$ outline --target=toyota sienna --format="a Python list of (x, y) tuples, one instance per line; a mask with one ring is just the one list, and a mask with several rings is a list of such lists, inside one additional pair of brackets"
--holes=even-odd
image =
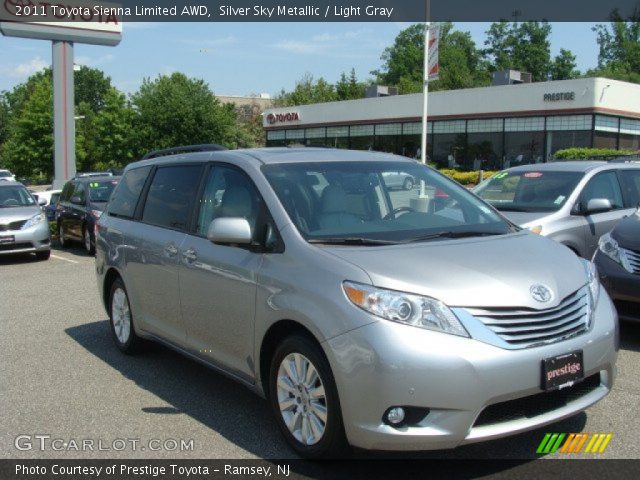
[[(108, 311), (115, 345), (126, 354), (136, 351), (144, 339), (156, 340), (231, 377), (268, 399), (285, 438), (298, 453), (307, 457), (331, 456), (348, 444), (366, 449), (415, 450), (451, 448), (529, 430), (576, 414), (603, 398), (612, 388), (618, 344), (617, 315), (606, 292), (601, 287), (594, 266), (556, 242), (517, 227), (463, 187), (416, 161), (388, 154), (316, 148), (275, 148), (231, 151), (161, 152), (127, 167), (96, 227), (96, 268), (100, 294)], [(385, 184), (390, 172), (413, 179), (416, 187), (402, 191)]]

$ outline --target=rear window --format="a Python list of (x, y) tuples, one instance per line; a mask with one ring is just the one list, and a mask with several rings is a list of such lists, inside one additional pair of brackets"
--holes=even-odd
[(111, 196), (107, 211), (110, 215), (128, 218), (133, 218), (138, 200), (143, 187), (150, 170), (152, 166), (146, 166), (127, 171), (114, 190)]
[(118, 184), (118, 180), (108, 180), (110, 181), (89, 182), (89, 200), (92, 202), (107, 202), (116, 185)]

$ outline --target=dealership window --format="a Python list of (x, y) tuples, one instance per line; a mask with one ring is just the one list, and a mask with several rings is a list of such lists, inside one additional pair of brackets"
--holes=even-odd
[(620, 132), (619, 149), (640, 150), (640, 120), (628, 119), (620, 119)]
[(579, 131), (547, 131), (547, 141), (548, 153), (552, 155), (559, 150), (576, 147), (589, 147), (591, 144), (591, 130), (585, 130)]
[(524, 164), (541, 163), (544, 158), (544, 131), (517, 131), (509, 132), (505, 132), (505, 160), (503, 168), (507, 168)]
[(434, 123), (434, 134), (457, 133), (465, 133), (465, 120), (458, 120), (456, 121), (439, 121)]
[(394, 153), (399, 152), (399, 146), (401, 138), (402, 128), (402, 124), (398, 123), (392, 124), (381, 124), (375, 126), (375, 135), (374, 150), (383, 152)]
[[(416, 159), (420, 157), (421, 140), (422, 126), (422, 122), (409, 122), (402, 125), (402, 137), (398, 153), (407, 157)], [(430, 161), (433, 157), (433, 147), (432, 142), (433, 122), (427, 122), (427, 154)]]
[(326, 130), (323, 126), (318, 128), (307, 128), (305, 131), (305, 144), (312, 146), (316, 145), (317, 146), (322, 146), (326, 145)]
[(502, 163), (503, 137), (501, 132), (486, 132), (482, 133), (469, 133), (467, 137), (467, 156), (470, 163), (467, 167), (474, 170), (485, 169), (502, 169)]
[(285, 130), (273, 130), (271, 131), (267, 131), (267, 146), (285, 146)]
[(442, 134), (434, 133), (433, 138), (432, 160), (441, 168), (464, 168), (469, 169), (472, 165), (468, 160), (466, 154), (466, 135), (463, 133), (448, 133)]
[(618, 142), (619, 120), (620, 118), (600, 115), (596, 115), (594, 121), (594, 128), (595, 128), (593, 140), (593, 146), (597, 148), (609, 148), (613, 149), (617, 148)]
[(374, 125), (355, 125), (350, 127), (350, 148), (357, 150), (372, 150), (374, 147)]
[(469, 120), (467, 123), (467, 132), (470, 133), (493, 132), (503, 132), (503, 119), (488, 119), (486, 120)]
[(588, 130), (592, 130), (592, 119), (591, 115), (569, 115), (567, 116), (561, 116), (547, 117), (547, 130), (554, 131)]
[(349, 148), (349, 126), (340, 126), (338, 127), (327, 127), (326, 132), (326, 145), (336, 148)]
[[(414, 134), (421, 135), (422, 131), (422, 122), (411, 122), (402, 124), (402, 131), (403, 135), (410, 135)], [(427, 134), (433, 133), (433, 122), (427, 122)]]
[(527, 132), (532, 131), (536, 132), (540, 131), (544, 131), (545, 127), (545, 121), (544, 117), (523, 117), (521, 118), (506, 118), (505, 121), (504, 130), (507, 132)]
[(304, 143), (304, 129), (294, 129), (290, 130), (285, 130), (285, 139), (286, 137), (285, 144), (287, 145), (296, 144), (300, 144)]

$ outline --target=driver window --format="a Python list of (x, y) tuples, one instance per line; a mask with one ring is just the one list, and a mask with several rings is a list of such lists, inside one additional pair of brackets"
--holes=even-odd
[(614, 209), (623, 208), (623, 203), (622, 196), (616, 173), (613, 171), (602, 173), (597, 175), (589, 181), (582, 194), (581, 201), (583, 210), (586, 207), (588, 202), (592, 199), (608, 199)]
[(197, 225), (197, 233), (206, 237), (210, 223), (216, 218), (229, 217), (241, 217), (248, 220), (254, 234), (256, 230), (256, 223), (260, 207), (260, 198), (254, 185), (247, 175), (234, 168), (216, 166), (210, 171), (200, 203)]

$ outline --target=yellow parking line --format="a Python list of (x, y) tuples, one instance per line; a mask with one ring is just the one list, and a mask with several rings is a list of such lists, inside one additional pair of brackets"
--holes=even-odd
[(52, 254), (51, 253), (51, 258), (53, 258), (66, 261), (71, 263), (78, 264), (79, 262), (59, 256)]

